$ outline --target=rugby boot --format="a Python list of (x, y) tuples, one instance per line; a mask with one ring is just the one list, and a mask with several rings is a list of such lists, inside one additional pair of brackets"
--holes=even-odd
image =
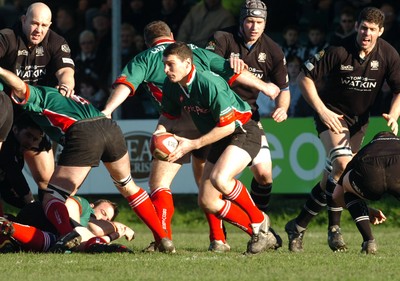
[(172, 241), (173, 240), (171, 240), (167, 238), (162, 238), (159, 243), (157, 247), (160, 252), (167, 253), (176, 253), (176, 250), (174, 245)]
[(55, 244), (49, 248), (48, 252), (55, 253), (68, 253), (72, 251), (78, 246), (80, 245), (82, 238), (79, 233), (75, 231), (72, 231), (63, 236), (58, 240), (57, 240)]
[(276, 240), (273, 234), (269, 231), (270, 221), (269, 217), (267, 214), (263, 213), (264, 217), (263, 221), (259, 227), (253, 227), (253, 234), (249, 242), (248, 242), (246, 254), (256, 254), (269, 249), (273, 249), (274, 248), (277, 241)]
[(213, 240), (210, 244), (208, 250), (214, 252), (218, 253), (222, 253), (229, 252), (230, 250), (230, 245), (227, 243), (220, 240)]
[(296, 222), (294, 218), (293, 220), (289, 221), (285, 226), (285, 231), (286, 231), (288, 235), (289, 245), (288, 247), (290, 251), (295, 252), (302, 252), (303, 250), (303, 239), (305, 231), (306, 230), (299, 232), (296, 226)]
[(347, 247), (342, 236), (340, 227), (337, 225), (332, 225), (334, 226), (330, 226), (328, 230), (328, 244), (332, 251), (337, 252), (343, 252), (347, 251)]
[(275, 243), (274, 249), (276, 250), (281, 247), (282, 247), (282, 243), (283, 243), (281, 236), (278, 234), (277, 233), (272, 227), (269, 227), (269, 232), (271, 232), (274, 236), (276, 240), (276, 245)]
[(7, 236), (11, 236), (14, 232), (14, 228), (12, 224), (12, 222), (7, 219), (3, 217), (0, 217), (0, 234)]
[(377, 250), (377, 245), (375, 239), (372, 240), (364, 241), (361, 246), (362, 246), (361, 253), (370, 254), (376, 254)]

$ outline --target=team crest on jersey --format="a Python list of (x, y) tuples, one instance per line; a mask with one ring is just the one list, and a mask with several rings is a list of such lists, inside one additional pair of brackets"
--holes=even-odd
[(266, 61), (266, 57), (267, 57), (266, 53), (260, 52), (262, 53), (259, 53), (258, 57), (258, 61), (261, 62), (265, 62)]
[(315, 54), (314, 56), (317, 61), (318, 61), (324, 56), (325, 52), (326, 51), (322, 50), (321, 51)]
[(371, 63), (371, 70), (378, 70), (379, 66), (379, 61), (375, 60), (372, 60)]
[(20, 56), (28, 56), (28, 51), (26, 50), (18, 50), (18, 51), (17, 55)]
[(62, 46), (61, 44), (61, 49), (63, 52), (70, 53), (71, 51), (70, 52), (70, 48), (67, 44), (63, 44)]
[(42, 46), (38, 46), (35, 51), (37, 57), (38, 56), (44, 56), (44, 50)]

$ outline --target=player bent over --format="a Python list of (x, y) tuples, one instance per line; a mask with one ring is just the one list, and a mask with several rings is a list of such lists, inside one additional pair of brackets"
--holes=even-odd
[[(234, 178), (244, 169), (259, 152), (261, 137), (256, 122), (251, 120), (251, 107), (231, 90), (225, 80), (213, 72), (205, 71), (200, 73), (193, 64), (193, 54), (191, 50), (185, 43), (177, 42), (168, 46), (163, 53), (164, 70), (168, 78), (165, 81), (163, 89), (162, 109), (163, 115), (172, 119), (180, 117), (182, 109), (189, 113), (196, 126), (203, 135), (195, 139), (188, 139), (177, 136), (179, 144), (176, 150), (170, 154), (168, 161), (173, 162), (191, 151), (211, 144), (200, 183), (199, 194), (199, 205), (208, 213), (212, 213), (242, 229), (251, 236), (246, 253), (255, 254), (270, 248), (276, 243), (276, 239), (269, 230), (270, 223), (269, 217), (256, 207), (247, 190), (242, 183)], [(164, 132), (170, 129), (160, 124), (156, 127), (159, 132)], [(219, 196), (222, 192), (224, 199)]]
[(43, 197), (43, 207), (47, 217), (62, 237), (56, 246), (63, 247), (68, 240), (75, 239), (79, 234), (75, 233), (69, 221), (69, 214), (64, 202), (68, 196), (75, 193), (86, 177), (92, 166), (97, 166), (101, 160), (109, 172), (115, 185), (128, 202), (131, 207), (140, 218), (151, 230), (156, 238), (160, 251), (167, 252), (174, 252), (175, 248), (171, 240), (167, 236), (158, 218), (147, 192), (135, 184), (130, 173), (130, 163), (125, 141), (122, 132), (116, 123), (107, 117), (88, 102), (79, 96), (68, 98), (58, 94), (56, 89), (48, 87), (37, 87), (26, 84), (14, 74), (0, 67), (0, 78), (11, 87), (12, 91), (11, 95), (14, 102), (21, 105), (24, 110), (29, 112), (32, 118), (49, 136), (53, 140), (64, 146), (57, 166), (50, 180), (48, 188)]
[(348, 164), (337, 185), (335, 191), (333, 199), (346, 206), (363, 238), (361, 253), (374, 254), (377, 252), (377, 245), (371, 230), (370, 223), (377, 224), (384, 222), (387, 218), (379, 211), (374, 209), (368, 208), (365, 200), (377, 201), (386, 193), (390, 194), (400, 200), (400, 176), (399, 172), (400, 166), (400, 138), (391, 132), (380, 132), (374, 136), (372, 140), (360, 150)]

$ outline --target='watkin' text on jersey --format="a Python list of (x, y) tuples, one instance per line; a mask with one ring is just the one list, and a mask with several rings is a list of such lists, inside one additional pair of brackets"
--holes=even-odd
[(17, 69), (16, 72), (17, 76), (21, 78), (21, 79), (38, 78), (46, 75), (46, 69), (44, 68), (37, 68), (31, 69), (27, 68), (29, 69)]
[(343, 84), (355, 87), (362, 89), (369, 89), (376, 88), (377, 84), (377, 82), (368, 81), (368, 78), (362, 77), (348, 77), (344, 78), (341, 78), (341, 80), (342, 84)]

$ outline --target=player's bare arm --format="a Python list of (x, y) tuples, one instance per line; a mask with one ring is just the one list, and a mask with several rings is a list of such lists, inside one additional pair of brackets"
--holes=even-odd
[(0, 68), (0, 77), (2, 81), (12, 88), (12, 93), (17, 97), (23, 101), (26, 97), (26, 93), (27, 89), (26, 88), (26, 84), (18, 77), (13, 73), (1, 67)]
[(66, 201), (65, 204), (68, 210), (68, 211), (70, 218), (71, 218), (77, 222), (80, 223), (80, 207), (76, 200), (73, 199), (69, 197)]
[(56, 87), (62, 95), (68, 97), (72, 97), (74, 94), (75, 81), (74, 80), (74, 69), (73, 69), (69, 67), (63, 67), (56, 72), (55, 75), (58, 81), (58, 86)]
[(241, 73), (246, 69), (248, 69), (248, 65), (241, 59), (238, 57), (241, 55), (237, 54), (231, 53), (229, 60), (230, 60), (230, 66), (236, 74), (240, 74)]
[(275, 102), (276, 105), (271, 115), (271, 116), (275, 122), (282, 122), (286, 120), (288, 116), (287, 113), (288, 110), (290, 105), (290, 91), (288, 90), (282, 90), (276, 99)]
[(343, 115), (339, 115), (328, 109), (322, 101), (319, 96), (315, 85), (312, 79), (307, 77), (301, 72), (298, 76), (297, 81), (301, 90), (303, 96), (308, 103), (318, 114), (321, 120), (330, 130), (336, 134), (340, 134), (343, 129), (342, 125), (340, 121), (343, 117)]
[(247, 70), (243, 70), (241, 74), (237, 77), (236, 82), (248, 87), (256, 89), (261, 92), (267, 96), (272, 100), (275, 100), (278, 95), (279, 95), (280, 91), (279, 87), (277, 86), (273, 83), (269, 82), (267, 83), (258, 78), (253, 74)]
[(104, 114), (109, 118), (111, 118), (111, 115), (117, 107), (121, 105), (128, 97), (131, 93), (131, 89), (125, 85), (119, 83), (111, 93), (109, 99), (108, 99), (104, 109), (102, 112)]
[(222, 127), (214, 127), (211, 131), (204, 135), (199, 138), (191, 140), (177, 136), (175, 136), (179, 143), (177, 148), (169, 155), (168, 160), (169, 162), (173, 162), (180, 158), (187, 153), (193, 150), (206, 146), (215, 142), (233, 133), (235, 129), (235, 122), (234, 122)]
[(382, 115), (385, 119), (387, 122), (387, 124), (390, 128), (392, 132), (396, 135), (398, 134), (398, 125), (397, 121), (399, 117), (400, 113), (400, 93), (396, 93), (398, 94), (395, 94), (392, 100), (392, 104), (390, 110), (388, 114), (384, 113)]

